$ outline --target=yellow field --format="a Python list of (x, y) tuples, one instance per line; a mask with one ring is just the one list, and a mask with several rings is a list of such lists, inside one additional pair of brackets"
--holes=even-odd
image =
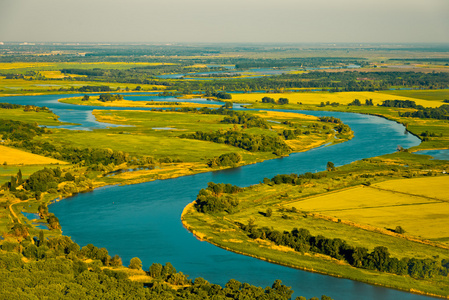
[(52, 164), (67, 164), (66, 162), (34, 154), (30, 153), (20, 150), (0, 145), (0, 162), (2, 165), (5, 161), (9, 165), (19, 165), (19, 164), (23, 165)]
[(319, 117), (297, 113), (293, 113), (274, 111), (266, 111), (262, 112), (261, 110), (261, 112), (256, 115), (258, 115), (264, 118), (268, 118), (287, 119), (301, 119), (306, 120), (317, 121)]
[(31, 68), (38, 68), (43, 67), (50, 66), (53, 64), (51, 63), (33, 63), (17, 62), (14, 62), (10, 63), (0, 63), (0, 70), (16, 69)]
[(338, 192), (334, 192), (289, 203), (285, 207), (294, 207), (299, 210), (317, 213), (362, 225), (367, 225), (383, 229), (394, 229), (399, 225), (405, 230), (407, 235), (449, 244), (449, 227), (447, 223), (449, 216), (449, 198), (447, 194), (447, 188), (449, 181), (449, 175), (440, 177), (393, 180), (381, 183), (368, 187), (357, 187)]
[(373, 184), (373, 186), (383, 189), (416, 195), (434, 198), (449, 201), (449, 176), (440, 176), (438, 177), (432, 177), (409, 179), (404, 179), (392, 180), (384, 182)]
[(346, 105), (355, 99), (359, 99), (363, 104), (366, 99), (373, 99), (374, 105), (380, 104), (386, 100), (410, 100), (415, 101), (417, 105), (422, 105), (426, 107), (439, 107), (442, 103), (439, 101), (432, 101), (386, 94), (377, 92), (341, 92), (337, 93), (319, 92), (290, 93), (286, 92), (284, 93), (260, 93), (238, 94), (232, 94), (232, 101), (238, 102), (251, 103), (258, 101), (259, 103), (263, 97), (270, 97), (276, 100), (282, 97), (289, 99), (289, 103), (294, 104), (298, 103), (319, 105), (322, 102), (337, 102), (343, 105)]
[(67, 77), (87, 77), (86, 75), (68, 74), (61, 73), (60, 71), (39, 71), (40, 74), (47, 78), (54, 79), (59, 79)]

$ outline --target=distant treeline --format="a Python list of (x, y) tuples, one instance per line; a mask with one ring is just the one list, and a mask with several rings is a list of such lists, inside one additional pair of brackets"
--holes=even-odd
[(263, 68), (274, 68), (297, 67), (303, 67), (301, 68), (309, 67), (334, 66), (339, 66), (352, 64), (363, 65), (366, 60), (358, 58), (334, 57), (309, 57), (307, 58), (291, 58), (269, 59), (249, 59), (246, 61), (236, 64), (236, 69)]
[(439, 107), (434, 108), (424, 107), (421, 105), (416, 105), (416, 101), (404, 100), (385, 100), (380, 106), (390, 107), (409, 108), (413, 108), (417, 111), (409, 112), (400, 112), (399, 116), (403, 117), (424, 118), (444, 120), (449, 120), (449, 104), (444, 104)]

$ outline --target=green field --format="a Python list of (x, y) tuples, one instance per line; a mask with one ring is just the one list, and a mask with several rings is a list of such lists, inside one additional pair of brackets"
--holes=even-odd
[(390, 95), (398, 96), (403, 97), (407, 97), (432, 101), (441, 101), (441, 102), (446, 99), (449, 100), (449, 89), (444, 89), (446, 90), (406, 90), (386, 91), (382, 91), (382, 93)]
[[(51, 112), (43, 111), (35, 112), (37, 111), (25, 111), (21, 107), (16, 109), (0, 109), (0, 119), (18, 121), (30, 123), (36, 123), (40, 125), (46, 125), (50, 126), (66, 124), (59, 121), (58, 120), (59, 117)], [(1, 97), (0, 100), (1, 103)]]

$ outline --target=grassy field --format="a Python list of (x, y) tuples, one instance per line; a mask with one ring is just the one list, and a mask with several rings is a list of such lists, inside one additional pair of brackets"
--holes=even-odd
[[(386, 91), (382, 91), (382, 93), (390, 95), (420, 99), (434, 101), (441, 101), (441, 102), (446, 99), (448, 99), (449, 101), (449, 89), (444, 89), (446, 90), (406, 90)], [(425, 106), (424, 104), (421, 105)]]
[[(50, 112), (42, 111), (37, 112), (35, 111), (24, 111), (21, 107), (16, 109), (0, 109), (0, 119), (9, 120), (19, 121), (31, 123), (36, 123), (40, 125), (46, 125), (50, 126), (57, 125), (61, 125), (65, 123), (58, 121), (58, 116)], [(1, 103), (1, 97), (0, 100)]]
[[(293, 92), (289, 93), (285, 92), (286, 93), (259, 93), (237, 94), (232, 94), (232, 101), (246, 103), (261, 102), (262, 97), (270, 97), (276, 99), (283, 97), (289, 99), (289, 104), (298, 104), (300, 103), (305, 104), (318, 105), (322, 102), (336, 102), (341, 104), (339, 105), (346, 105), (358, 98), (364, 104), (366, 99), (372, 99), (374, 104), (375, 105), (380, 104), (386, 100), (411, 100), (426, 107), (439, 107), (442, 103), (438, 100), (426, 100), (409, 96), (392, 95), (381, 92), (340, 92), (336, 93), (322, 92)], [(273, 105), (274, 108), (282, 109), (285, 105)]]

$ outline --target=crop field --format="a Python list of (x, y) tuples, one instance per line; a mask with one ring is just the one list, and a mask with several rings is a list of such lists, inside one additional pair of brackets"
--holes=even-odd
[[(442, 90), (406, 90), (386, 91), (382, 91), (382, 93), (390, 95), (420, 99), (433, 101), (433, 100), (437, 101), (441, 101), (441, 102), (446, 99), (449, 100), (449, 89), (444, 89)], [(425, 106), (424, 104), (421, 105)]]
[(449, 183), (449, 176), (441, 176), (443, 177), (393, 180), (375, 184), (369, 187), (358, 187), (338, 192), (334, 192), (289, 203), (286, 207), (295, 207), (300, 210), (313, 212), (343, 220), (384, 229), (394, 229), (399, 225), (405, 230), (407, 235), (444, 243), (449, 243), (449, 228), (446, 223), (449, 215), (449, 205), (446, 187)]
[[(237, 94), (232, 94), (233, 101), (247, 103), (261, 102), (262, 97), (270, 97), (276, 100), (282, 97), (289, 99), (289, 103), (294, 104), (300, 104), (298, 103), (307, 104), (318, 105), (322, 102), (336, 102), (342, 105), (346, 105), (358, 98), (363, 104), (366, 99), (372, 99), (374, 104), (375, 105), (380, 104), (386, 100), (411, 100), (426, 107), (437, 107), (441, 105), (441, 101), (431, 100), (425, 100), (404, 96), (386, 94), (382, 92), (341, 92), (337, 93), (321, 92), (309, 92), (291, 93), (285, 92), (283, 93), (259, 93)], [(275, 108), (281, 109), (282, 105), (274, 105)]]
[(387, 190), (422, 196), (432, 198), (449, 201), (449, 195), (448, 191), (449, 183), (449, 176), (440, 176), (436, 177), (428, 177), (412, 179), (400, 179), (387, 181), (374, 184), (372, 185), (375, 187)]
[(54, 159), (34, 154), (17, 149), (4, 146), (0, 145), (0, 162), (2, 163), (6, 162), (7, 165), (18, 165), (22, 164), (25, 165), (60, 164), (66, 164), (66, 162), (61, 161)]

